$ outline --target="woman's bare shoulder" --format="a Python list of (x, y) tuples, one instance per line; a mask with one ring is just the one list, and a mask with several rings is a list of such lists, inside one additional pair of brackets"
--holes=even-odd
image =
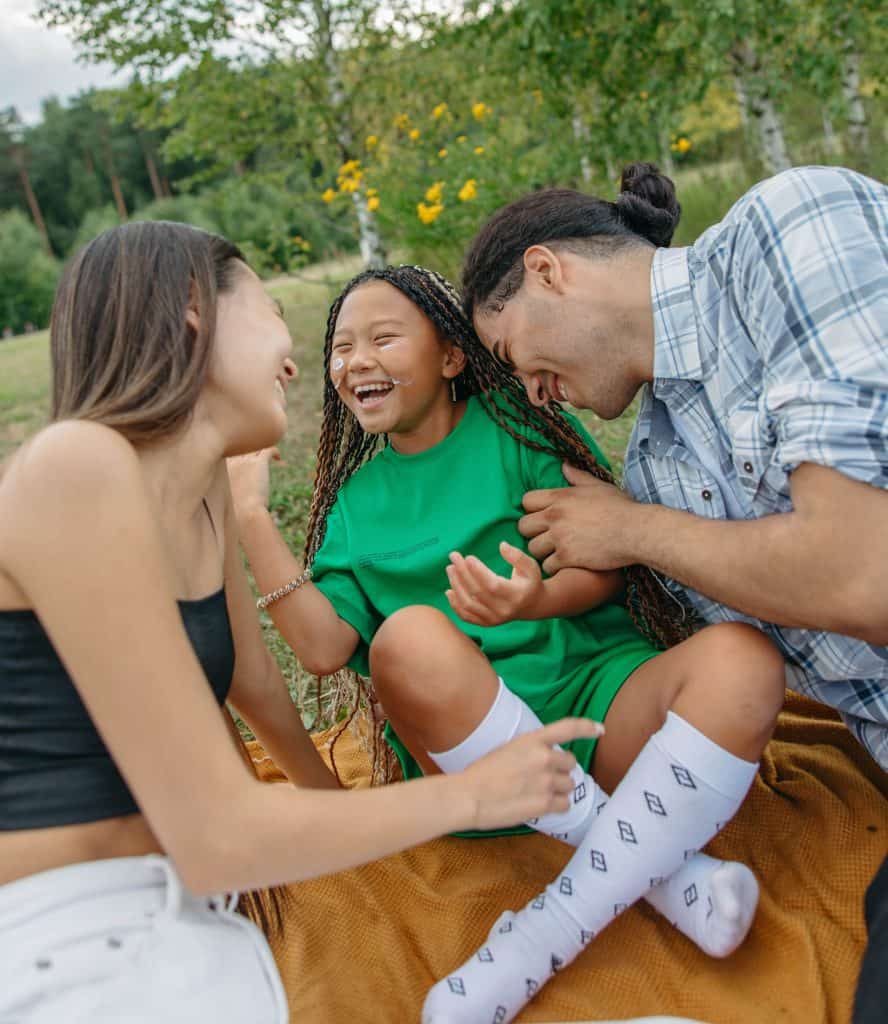
[(51, 424), (27, 441), (4, 462), (0, 482), (0, 570), (9, 569), (16, 553), (22, 551), (35, 536), (66, 534), (75, 517), (82, 523), (89, 518), (90, 509), (103, 505), (131, 505), (142, 497), (144, 485), (138, 457), (132, 445), (117, 431), (97, 423), (70, 420)]
[(132, 445), (117, 431), (102, 424), (81, 420), (65, 420), (48, 425), (23, 444), (3, 463), (0, 478), (0, 504), (19, 498), (31, 492), (62, 492), (73, 485), (82, 490), (103, 481), (127, 479), (138, 466), (138, 457)]

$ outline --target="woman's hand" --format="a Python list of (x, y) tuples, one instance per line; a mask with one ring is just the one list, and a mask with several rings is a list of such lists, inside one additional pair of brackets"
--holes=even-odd
[(512, 567), (511, 577), (507, 579), (496, 574), (473, 555), (466, 558), (456, 552), (450, 554), (451, 563), (446, 570), (451, 589), (445, 592), (452, 609), (465, 621), (479, 626), (493, 626), (527, 617), (542, 597), (544, 584), (539, 564), (531, 557), (512, 545), (502, 541), (500, 545), (500, 554)]
[(475, 802), (475, 813), (472, 828), (483, 830), (508, 827), (551, 812), (568, 810), (575, 783), (570, 774), (577, 762), (572, 754), (555, 746), (575, 739), (600, 737), (605, 731), (602, 724), (586, 719), (566, 718), (517, 738), (476, 762), (454, 778), (466, 785)]
[(268, 509), (270, 490), (270, 478), (269, 467), (271, 461), (282, 462), (279, 450), (274, 446), (249, 454), (226, 459), (230, 487), (236, 518), (240, 521), (256, 509)]

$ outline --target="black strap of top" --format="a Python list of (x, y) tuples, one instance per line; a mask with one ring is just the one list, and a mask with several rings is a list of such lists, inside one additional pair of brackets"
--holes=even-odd
[(218, 542), (218, 536), (214, 521), (208, 504), (206, 498), (202, 498), (202, 503), (205, 509), (207, 516), (209, 520), (214, 537)]

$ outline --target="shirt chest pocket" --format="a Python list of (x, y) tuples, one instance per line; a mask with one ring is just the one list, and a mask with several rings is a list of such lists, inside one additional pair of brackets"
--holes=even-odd
[(756, 405), (748, 404), (733, 411), (728, 418), (732, 458), (737, 475), (737, 481), (755, 512), (756, 516), (787, 511), (792, 507), (789, 495), (788, 476), (775, 461), (776, 436), (768, 414)]

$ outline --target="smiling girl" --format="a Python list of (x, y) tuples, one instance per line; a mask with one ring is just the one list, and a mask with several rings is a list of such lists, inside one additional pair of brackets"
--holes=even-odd
[(509, 1020), (556, 968), (570, 961), (600, 929), (642, 895), (712, 955), (728, 955), (746, 935), (757, 902), (757, 884), (748, 869), (695, 853), (737, 812), (783, 700), (783, 664), (769, 642), (746, 626), (711, 627), (660, 655), (638, 632), (621, 600), (623, 576), (568, 568), (545, 578), (517, 529), (526, 490), (565, 485), (560, 468), (565, 459), (602, 474), (603, 456), (577, 421), (551, 406), (535, 410), (517, 382), (480, 345), (448, 283), (421, 267), (367, 271), (348, 284), (329, 312), (325, 350), (326, 384), (316, 486), (308, 524), (305, 568), (292, 557), (267, 512), (269, 451), (233, 463), (230, 472), (242, 541), (277, 626), (308, 670), (325, 675), (347, 665), (368, 676), (389, 717), (385, 732), (407, 778), (461, 770), (501, 744), (566, 712), (606, 722), (603, 739), (577, 741), (574, 797), (569, 811), (532, 818), (527, 824), (580, 848), (557, 883), (520, 913), (500, 923), (479, 956), (431, 991), (424, 1020)]

